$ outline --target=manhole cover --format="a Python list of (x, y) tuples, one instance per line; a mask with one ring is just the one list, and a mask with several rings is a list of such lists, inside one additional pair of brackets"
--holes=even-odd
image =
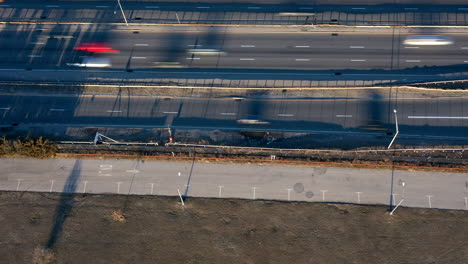
[(293, 186), (293, 190), (297, 193), (302, 193), (304, 190), (304, 185), (301, 183), (297, 183)]
[(305, 196), (308, 198), (312, 198), (314, 195), (314, 193), (310, 191), (308, 192), (306, 192)]

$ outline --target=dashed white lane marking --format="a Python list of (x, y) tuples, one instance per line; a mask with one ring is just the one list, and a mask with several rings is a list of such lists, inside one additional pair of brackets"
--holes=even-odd
[(408, 116), (409, 119), (468, 119), (468, 116)]
[(96, 8), (109, 8), (109, 6), (96, 6)]
[(201, 9), (207, 9), (211, 7), (202, 6), (198, 6), (200, 7), (195, 7)]
[(57, 8), (60, 6), (58, 5), (46, 5), (47, 8)]
[(336, 117), (345, 118), (352, 117), (352, 115), (336, 115)]
[(241, 45), (242, 48), (248, 48), (255, 47), (255, 45)]
[(294, 46), (297, 48), (308, 48), (311, 46)]
[(256, 59), (253, 58), (240, 58), (241, 61), (252, 61)]
[(364, 62), (367, 60), (363, 59), (350, 59), (351, 62)]
[(200, 58), (195, 57), (193, 58), (185, 58), (188, 60), (199, 60)]
[(36, 45), (43, 45), (46, 43), (42, 42), (31, 42), (31, 44)]
[(358, 7), (354, 8), (351, 9), (355, 10), (365, 10), (366, 8), (361, 7)]
[(412, 63), (417, 63), (422, 61), (420, 60), (404, 60), (407, 62)]
[(141, 44), (134, 44), (134, 46), (149, 46), (149, 44), (143, 44), (145, 43)]
[(355, 49), (362, 49), (366, 47), (362, 46), (350, 46), (350, 48)]
[(150, 8), (155, 8), (156, 9), (160, 7), (158, 6), (145, 6), (145, 8), (152, 9)]
[(132, 59), (146, 59), (146, 57), (132, 57)]
[(10, 107), (2, 107), (4, 108), (0, 108), (0, 110), (10, 110)]
[(419, 47), (407, 46), (403, 47), (406, 49), (419, 49)]
[(162, 112), (165, 114), (178, 114), (178, 112)]
[(196, 44), (194, 45), (186, 45), (189, 47), (200, 47), (203, 45)]
[(293, 114), (278, 114), (278, 116), (287, 117), (291, 117), (295, 115)]
[(119, 110), (108, 110), (105, 112), (110, 113), (120, 113), (123, 111)]
[(295, 59), (295, 61), (310, 61), (310, 59)]
[(249, 9), (261, 9), (261, 7), (246, 7)]
[(34, 58), (43, 57), (41, 55), (29, 55), (28, 57)]
[(233, 116), (237, 114), (235, 113), (219, 113), (222, 115), (226, 115)]
[(66, 110), (64, 109), (57, 109), (53, 108), (49, 110), (52, 111), (57, 111), (62, 112)]

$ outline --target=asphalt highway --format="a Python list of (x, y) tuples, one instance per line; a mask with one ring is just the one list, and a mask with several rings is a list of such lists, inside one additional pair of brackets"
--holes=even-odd
[(32, 159), (1, 159), (0, 191), (20, 191), (80, 193), (130, 194), (135, 195), (163, 195), (178, 196), (178, 192), (185, 197), (199, 197), (257, 199), (270, 199), (287, 201), (338, 202), (361, 204), (395, 205), (401, 202), (401, 206), (412, 207), (468, 210), (467, 173), (427, 172), (372, 169), (362, 169), (290, 166), (270, 166), (246, 164), (215, 164), (192, 162), (123, 160), (102, 160), (46, 159), (42, 160)]
[[(188, 129), (225, 130), (254, 130), (355, 134), (384, 134), (395, 129), (395, 120), (393, 109), (397, 109), (400, 137), (420, 138), (444, 138), (467, 139), (468, 121), (468, 101), (464, 97), (423, 99), (411, 98), (399, 98), (398, 101), (385, 99), (370, 93), (367, 98), (357, 97), (338, 97), (285, 99), (285, 98), (211, 98), (128, 96), (70, 95), (52, 95), (4, 94), (0, 97), (1, 125), (9, 126), (14, 124), (40, 126), (55, 125), (85, 127), (162, 128), (168, 127)], [(261, 124), (238, 123), (240, 119), (261, 120)]]
[[(417, 70), (428, 66), (432, 72), (444, 72), (447, 67), (463, 69), (468, 62), (468, 35), (462, 34), (452, 35), (455, 41), (454, 45), (440, 46), (407, 46), (402, 44), (405, 35), (389, 35), (370, 33), (307, 33), (247, 34), (219, 32), (213, 29), (202, 32), (152, 32), (114, 31), (106, 28), (65, 25), (50, 28), (44, 28), (25, 26), (9, 26), (0, 32), (0, 67), (5, 69), (12, 68), (77, 68), (69, 65), (81, 62), (83, 57), (92, 55), (86, 52), (73, 50), (74, 47), (87, 42), (106, 42), (120, 53), (93, 55), (112, 59), (112, 68), (123, 69), (171, 68), (248, 69), (277, 69), (310, 70), (348, 69), (359, 70)], [(207, 50), (213, 54), (203, 54)], [(194, 49), (200, 53), (192, 53)]]

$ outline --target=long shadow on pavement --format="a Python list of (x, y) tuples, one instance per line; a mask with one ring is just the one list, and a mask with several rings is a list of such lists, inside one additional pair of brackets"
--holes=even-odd
[(71, 173), (67, 179), (66, 183), (65, 183), (63, 192), (55, 213), (53, 227), (49, 235), (49, 238), (46, 247), (50, 249), (54, 247), (61, 234), (63, 230), (63, 226), (66, 220), (70, 214), (73, 208), (74, 200), (75, 195), (74, 194), (76, 190), (78, 185), (78, 181), (81, 175), (81, 160), (77, 160), (75, 163)]

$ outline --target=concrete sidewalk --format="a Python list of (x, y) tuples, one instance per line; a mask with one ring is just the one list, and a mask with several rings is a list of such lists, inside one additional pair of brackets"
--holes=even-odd
[(423, 172), (406, 171), (295, 166), (279, 166), (240, 164), (215, 164), (192, 162), (125, 160), (27, 159), (1, 159), (0, 190), (7, 191), (19, 191), (118, 194), (147, 195), (161, 195), (178, 196), (199, 197), (257, 199), (268, 199), (290, 201), (329, 202), (341, 202), (345, 203), (394, 205), (399, 203), (403, 206), (412, 207), (468, 210), (468, 175), (463, 173)]

